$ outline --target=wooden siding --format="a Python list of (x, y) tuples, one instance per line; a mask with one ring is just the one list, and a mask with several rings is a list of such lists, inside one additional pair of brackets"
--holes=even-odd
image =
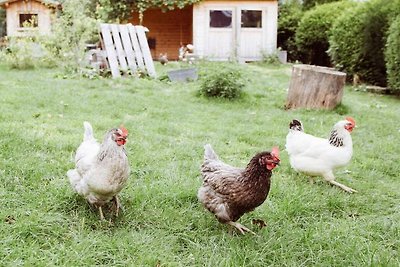
[[(225, 60), (234, 57), (242, 61), (260, 60), (264, 53), (273, 53), (276, 51), (277, 33), (277, 26), (278, 4), (278, 0), (261, 0), (257, 1), (253, 0), (227, 1), (221, 0), (217, 1), (213, 0), (206, 0), (195, 5), (180, 9), (164, 12), (159, 9), (151, 9), (144, 12), (142, 25), (149, 29), (148, 37), (153, 58), (157, 59), (161, 53), (167, 53), (169, 59), (178, 59), (178, 50), (181, 45), (193, 44), (195, 49), (195, 54), (201, 57), (217, 60)], [(236, 19), (231, 31), (217, 28), (210, 29), (209, 24), (209, 10), (214, 8), (217, 9), (231, 9)], [(258, 10), (262, 11), (262, 29), (246, 28), (240, 28), (240, 13), (242, 9)], [(139, 25), (139, 13), (133, 13), (133, 17), (130, 22), (135, 25)], [(152, 49), (152, 43), (155, 39), (155, 47)]]
[[(193, 40), (196, 54), (202, 57), (217, 60), (226, 60), (234, 56), (241, 61), (261, 60), (263, 53), (273, 53), (276, 51), (277, 33), (277, 25), (278, 1), (204, 1), (195, 5), (193, 9)], [(214, 9), (217, 10), (231, 10), (233, 15), (232, 30), (225, 30), (222, 28), (209, 28), (209, 11)], [(240, 13), (241, 9), (262, 10), (262, 29), (248, 28), (240, 28)], [(222, 32), (218, 36), (218, 31)]]
[[(41, 34), (49, 34), (51, 30), (51, 15), (54, 9), (51, 8), (39, 2), (31, 0), (24, 1), (19, 1), (11, 2), (6, 5), (7, 27), (7, 36), (25, 36), (31, 34), (32, 30), (37, 30)], [(38, 14), (38, 28), (21, 28), (19, 24), (19, 14)]]
[[(192, 5), (183, 9), (178, 9), (170, 11), (164, 12), (159, 9), (151, 9), (144, 12), (144, 15), (142, 25), (148, 29), (147, 38), (151, 40), (155, 40), (155, 48), (150, 47), (151, 50), (152, 58), (157, 59), (160, 53), (168, 53), (168, 59), (178, 59), (178, 52), (181, 45), (192, 43)], [(134, 12), (133, 18), (130, 22), (135, 25), (139, 25), (139, 15)]]

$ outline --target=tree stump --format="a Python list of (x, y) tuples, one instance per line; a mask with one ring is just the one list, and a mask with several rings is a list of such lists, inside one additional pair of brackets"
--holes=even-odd
[(343, 91), (346, 79), (346, 73), (337, 71), (332, 68), (318, 66), (304, 65), (294, 65), (292, 69), (292, 73), (285, 107), (288, 109), (301, 108), (328, 109), (332, 109), (342, 101)]

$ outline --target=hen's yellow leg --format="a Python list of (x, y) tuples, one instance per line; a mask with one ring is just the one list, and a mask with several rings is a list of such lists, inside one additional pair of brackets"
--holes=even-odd
[(332, 181), (328, 181), (332, 184), (339, 187), (345, 191), (349, 193), (357, 193), (357, 191), (340, 183), (334, 180), (330, 180)]
[(100, 218), (103, 222), (104, 218), (103, 211), (102, 212), (102, 207), (100, 206), (98, 207), (100, 215)]
[(245, 234), (245, 232), (249, 232), (253, 234), (253, 235), (257, 235), (255, 233), (246, 227), (237, 222), (234, 222), (230, 221), (226, 223), (234, 227), (240, 231), (242, 233), (240, 234)]
[(120, 201), (117, 195), (113, 197), (114, 202), (116, 207), (116, 216), (117, 218), (119, 214), (119, 210), (121, 207)]

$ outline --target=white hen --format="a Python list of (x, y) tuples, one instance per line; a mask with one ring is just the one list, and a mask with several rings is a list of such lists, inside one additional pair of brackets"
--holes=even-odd
[(111, 200), (115, 201), (117, 217), (120, 206), (120, 203), (117, 195), (123, 188), (127, 180), (130, 171), (128, 159), (124, 147), (128, 135), (128, 131), (122, 127), (109, 130), (101, 144), (96, 141), (93, 135), (93, 129), (89, 122), (84, 122), (84, 128), (85, 128), (83, 141), (77, 149), (75, 159), (76, 168), (68, 171), (67, 175), (72, 186), (76, 192), (86, 198), (89, 203), (99, 208), (100, 216), (103, 221), (104, 218), (102, 208), (103, 205)]
[(337, 122), (332, 129), (329, 139), (318, 138), (304, 132), (302, 123), (297, 120), (293, 120), (290, 124), (289, 132), (286, 138), (286, 149), (289, 155), (291, 167), (297, 171), (302, 172), (311, 176), (322, 176), (328, 182), (341, 188), (347, 192), (352, 193), (357, 191), (342, 184), (336, 181), (333, 172), (336, 168), (342, 167), (348, 164), (352, 157), (353, 152), (352, 139), (350, 134), (355, 126), (355, 120), (349, 117), (344, 120)]

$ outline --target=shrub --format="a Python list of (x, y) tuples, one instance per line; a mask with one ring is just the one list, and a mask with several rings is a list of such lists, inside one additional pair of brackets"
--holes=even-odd
[(287, 59), (292, 62), (298, 60), (300, 60), (301, 56), (298, 51), (295, 42), (295, 34), (299, 23), (303, 15), (302, 7), (300, 3), (296, 1), (286, 2), (279, 6), (278, 21), (278, 34), (277, 39), (278, 46), (283, 50), (287, 50)]
[(356, 67), (358, 63), (358, 58), (361, 53), (362, 41), (361, 35), (363, 26), (362, 22), (365, 15), (362, 11), (364, 3), (356, 7), (345, 10), (333, 25), (329, 41), (329, 48), (328, 53), (330, 56), (331, 60), (338, 69), (346, 71), (349, 77), (350, 76), (356, 73)]
[(15, 37), (13, 38), (8, 38), (6, 46), (0, 53), (0, 60), (11, 68), (18, 69), (32, 69), (36, 67), (53, 67), (55, 64), (50, 53), (46, 49), (37, 39), (36, 37)]
[(326, 51), (329, 49), (329, 39), (330, 31), (335, 20), (343, 11), (355, 5), (355, 2), (344, 1), (336, 2), (320, 5), (311, 10), (305, 12), (300, 22), (295, 36), (296, 44), (299, 50), (303, 55), (303, 62), (310, 64), (325, 66), (331, 66), (330, 58)]
[(387, 71), (388, 82), (388, 86), (393, 90), (400, 91), (400, 14), (396, 19), (391, 25), (389, 29), (388, 37), (386, 47), (385, 55)]
[(91, 10), (91, 4), (90, 0), (71, 0), (67, 1), (64, 1), (62, 13), (55, 21), (52, 28), (52, 35), (45, 40), (46, 45), (58, 59), (62, 67), (63, 67), (68, 71), (77, 72), (85, 65), (84, 56), (87, 43), (94, 43), (98, 41), (98, 21), (91, 16), (95, 16)]
[(303, 0), (303, 9), (306, 10), (312, 9), (315, 6), (320, 4), (324, 4), (332, 2), (341, 1), (339, 0)]
[(362, 4), (358, 7), (342, 14), (333, 26), (332, 35), (329, 41), (330, 45), (329, 53), (334, 63), (341, 69), (345, 71), (350, 75), (358, 74), (362, 81), (375, 85), (386, 86), (386, 66), (384, 58), (384, 50), (386, 42), (387, 32), (390, 23), (399, 12), (400, 8), (400, 0), (372, 0)]
[(234, 99), (239, 98), (242, 94), (242, 90), (245, 86), (243, 75), (242, 71), (238, 68), (217, 64), (217, 65), (208, 69), (206, 74), (201, 83), (200, 88), (200, 95), (208, 97), (214, 97), (230, 99)]
[(9, 67), (17, 69), (32, 69), (35, 67), (33, 54), (32, 51), (32, 42), (30, 38), (24, 38), (19, 40), (17, 39), (10, 39), (6, 48), (1, 51), (0, 57), (1, 61), (5, 62)]
[[(276, 53), (262, 53), (262, 58), (261, 63), (274, 65), (278, 65), (282, 63), (281, 62), (278, 55), (278, 52), (274, 52)], [(278, 51), (280, 50), (279, 48)]]

